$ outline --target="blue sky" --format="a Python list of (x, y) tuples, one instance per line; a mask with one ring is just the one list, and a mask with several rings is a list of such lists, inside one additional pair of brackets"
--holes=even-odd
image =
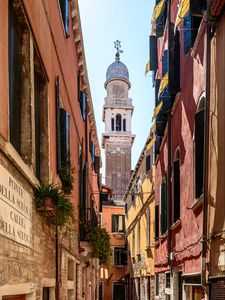
[[(122, 49), (124, 52), (121, 56), (121, 61), (126, 64), (129, 71), (130, 81), (132, 86), (129, 95), (133, 100), (133, 104), (135, 108), (132, 120), (132, 131), (136, 136), (132, 150), (132, 168), (134, 168), (138, 159), (147, 137), (151, 126), (151, 119), (154, 102), (154, 92), (152, 88), (152, 81), (150, 75), (145, 76), (145, 66), (149, 58), (149, 34), (151, 30), (151, 19), (153, 8), (155, 1), (148, 0), (79, 0), (79, 4), (86, 57), (89, 78), (100, 144), (101, 144), (101, 135), (104, 131), (104, 124), (102, 121), (102, 110), (106, 93), (104, 86), (106, 71), (108, 67), (115, 59), (114, 41), (118, 39), (121, 41)], [(102, 157), (103, 165), (102, 172), (104, 177), (105, 161), (104, 150), (102, 150)]]

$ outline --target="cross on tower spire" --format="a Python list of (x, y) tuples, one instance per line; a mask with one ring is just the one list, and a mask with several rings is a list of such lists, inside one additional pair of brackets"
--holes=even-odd
[(120, 41), (117, 39), (114, 43), (114, 47), (117, 51), (115, 57), (116, 55), (116, 60), (119, 60), (120, 58), (120, 53), (123, 53), (123, 50), (120, 50), (121, 46), (121, 41)]

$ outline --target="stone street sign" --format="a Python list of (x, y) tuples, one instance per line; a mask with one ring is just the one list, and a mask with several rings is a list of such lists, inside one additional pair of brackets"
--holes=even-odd
[(14, 177), (0, 164), (0, 234), (14, 240), (19, 243), (32, 248), (32, 197), (28, 194)]

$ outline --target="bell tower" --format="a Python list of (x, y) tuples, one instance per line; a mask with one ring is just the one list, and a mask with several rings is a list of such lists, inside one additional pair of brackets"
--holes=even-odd
[(105, 132), (102, 136), (102, 146), (105, 150), (106, 162), (106, 185), (113, 189), (113, 200), (117, 201), (121, 200), (124, 194), (130, 178), (131, 164), (131, 150), (135, 135), (132, 134), (131, 124), (133, 109), (132, 100), (129, 96), (129, 92), (131, 85), (129, 79), (129, 73), (127, 67), (120, 60), (120, 53), (122, 53), (121, 49), (120, 41), (116, 40), (115, 45), (116, 50), (115, 61), (107, 68), (105, 87), (107, 95), (105, 98), (105, 103), (103, 109), (103, 120), (105, 123)]

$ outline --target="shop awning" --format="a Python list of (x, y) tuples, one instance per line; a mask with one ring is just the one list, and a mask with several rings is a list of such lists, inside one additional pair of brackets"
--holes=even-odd
[(154, 112), (152, 119), (153, 121), (155, 119), (161, 110), (163, 106), (163, 101), (161, 101), (155, 109)]
[(151, 140), (146, 147), (146, 151), (149, 151), (151, 149), (155, 142), (156, 138), (155, 135)]
[(156, 129), (156, 124), (154, 123), (150, 129), (150, 133), (154, 133)]
[(182, 21), (188, 13), (190, 9), (190, 0), (181, 0), (179, 8), (176, 19), (175, 24), (175, 28), (179, 26), (180, 25)]
[(168, 71), (164, 76), (160, 84), (159, 91), (159, 95), (162, 93), (168, 84)]
[(157, 21), (156, 20), (160, 15), (163, 10), (164, 6), (164, 0), (161, 0), (155, 7), (153, 12), (152, 21), (153, 22)]

